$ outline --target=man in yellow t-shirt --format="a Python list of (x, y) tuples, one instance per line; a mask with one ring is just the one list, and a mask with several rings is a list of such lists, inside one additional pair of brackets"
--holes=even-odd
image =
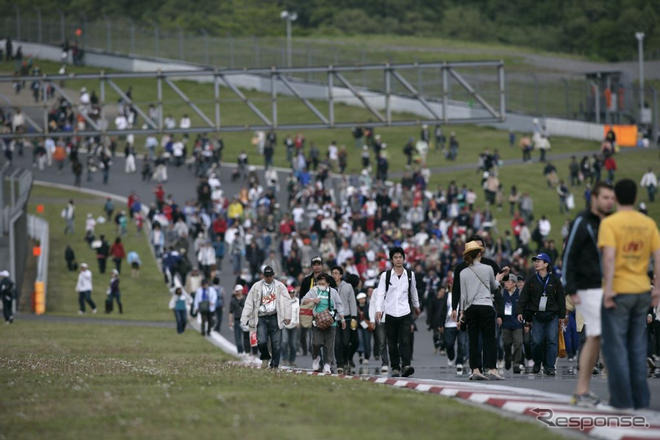
[(634, 210), (637, 188), (635, 182), (629, 179), (622, 179), (614, 186), (617, 203), (617, 212), (601, 221), (598, 236), (598, 246), (602, 253), (603, 281), (602, 335), (602, 348), (608, 370), (608, 380), (611, 406), (618, 408), (645, 408), (649, 406), (650, 396), (646, 378), (647, 333), (646, 318), (649, 307), (657, 305), (660, 295), (660, 281), (652, 287), (647, 273), (650, 256), (654, 258), (654, 273), (660, 277), (660, 235), (654, 220)]

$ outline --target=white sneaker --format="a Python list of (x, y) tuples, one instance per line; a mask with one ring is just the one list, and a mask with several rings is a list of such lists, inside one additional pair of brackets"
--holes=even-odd
[(386, 365), (382, 365), (381, 368), (381, 373), (387, 373), (389, 371), (389, 367)]
[(448, 359), (447, 362), (447, 366), (450, 367), (454, 366), (455, 365), (455, 361), (453, 360)]
[(97, 309), (96, 308), (92, 310), (92, 313), (95, 314), (97, 313)]
[(85, 313), (83, 311), (79, 310), (78, 313), (79, 315), (83, 315)]
[(530, 358), (527, 362), (527, 366), (528, 368), (532, 368), (534, 365), (534, 361), (531, 359)]
[(326, 364), (328, 363), (324, 364), (323, 371), (324, 374), (331, 374), (331, 368), (330, 364)]
[(503, 369), (504, 367), (504, 361), (502, 360), (498, 361), (497, 360), (496, 367), (498, 369)]
[(458, 376), (462, 376), (463, 374), (463, 366), (462, 364), (458, 364), (457, 366), (456, 364), (456, 375)]
[(317, 357), (313, 359), (312, 368), (313, 371), (318, 371), (320, 368), (320, 356), (317, 356)]

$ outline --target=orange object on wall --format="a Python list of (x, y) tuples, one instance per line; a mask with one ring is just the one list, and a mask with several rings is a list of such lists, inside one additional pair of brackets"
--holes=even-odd
[(611, 128), (614, 132), (616, 136), (616, 142), (618, 146), (625, 147), (635, 147), (637, 144), (637, 127), (634, 125), (604, 125), (603, 139)]
[(34, 257), (38, 257), (41, 256), (41, 247), (39, 246), (34, 246), (32, 252)]
[(44, 205), (42, 204), (38, 204), (36, 207), (36, 212), (42, 214), (44, 211)]
[(33, 302), (34, 310), (35, 314), (40, 315), (44, 313), (46, 308), (45, 299), (45, 287), (43, 281), (36, 281), (34, 284), (35, 289), (34, 291)]

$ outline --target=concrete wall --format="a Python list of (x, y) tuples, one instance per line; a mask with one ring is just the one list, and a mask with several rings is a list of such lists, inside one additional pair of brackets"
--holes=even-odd
[[(166, 71), (189, 70), (202, 70), (201, 66), (163, 59), (131, 58), (126, 56), (92, 51), (87, 51), (85, 55), (85, 65), (133, 72), (161, 70)], [(570, 137), (591, 140), (602, 140), (604, 125), (556, 118), (540, 118), (540, 123), (546, 126), (550, 135)], [(266, 93), (271, 93), (271, 79), (256, 75), (240, 74), (226, 77), (232, 84), (239, 88), (254, 90)], [(391, 96), (390, 107), (393, 112), (408, 113), (432, 120), (433, 116), (419, 101), (402, 96)], [(480, 124), (504, 130), (512, 130), (520, 132), (530, 132), (533, 128), (533, 116), (507, 113), (505, 121)], [(15, 42), (15, 46), (22, 45), (24, 54), (57, 62), (61, 61), (61, 51), (59, 47), (42, 44), (23, 42)], [(470, 108), (467, 104), (451, 100), (448, 110), (449, 119), (484, 118), (491, 116), (486, 110)], [(327, 100), (327, 86), (299, 81), (293, 81), (300, 95), (308, 99)], [(345, 87), (333, 87), (333, 96), (336, 102), (354, 106), (363, 107), (362, 103)], [(385, 95), (370, 92), (365, 99), (374, 108), (382, 112), (385, 110)], [(293, 95), (283, 83), (276, 80), (275, 85), (278, 94), (290, 96)], [(442, 105), (436, 101), (429, 103), (439, 117), (443, 118)], [(212, 82), (212, 76), (194, 78), (200, 82)]]

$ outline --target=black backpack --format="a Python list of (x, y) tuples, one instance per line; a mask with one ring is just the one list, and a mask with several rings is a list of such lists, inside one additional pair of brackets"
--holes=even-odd
[[(408, 280), (408, 300), (410, 308), (411, 314), (413, 314), (414, 307), (413, 307), (411, 290), (413, 274), (413, 271), (404, 268), (405, 273), (406, 272)], [(385, 297), (386, 297), (389, 287), (392, 273), (392, 269), (388, 269), (386, 272), (386, 276)]]

